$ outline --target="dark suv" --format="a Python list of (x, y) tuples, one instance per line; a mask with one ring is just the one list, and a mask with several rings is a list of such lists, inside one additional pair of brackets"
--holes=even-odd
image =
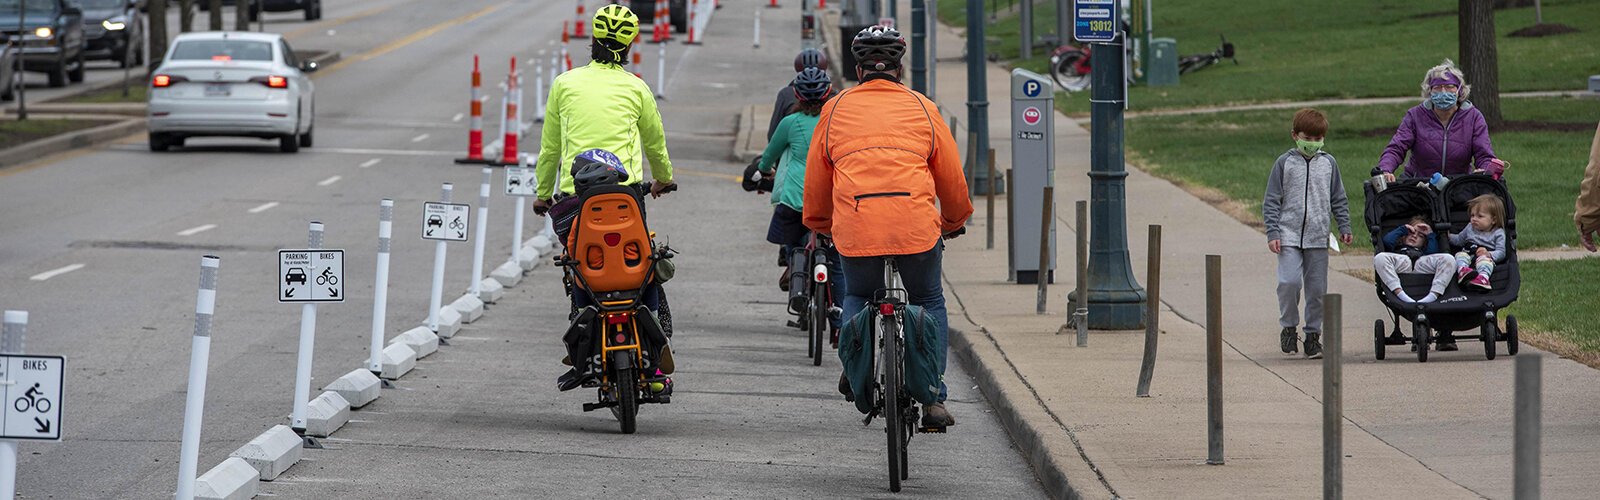
[[(48, 74), (50, 87), (63, 87), (70, 81), (74, 83), (82, 82), (84, 77), (85, 38), (82, 23), (82, 11), (67, 0), (26, 0), (26, 12), (20, 12), (23, 0), (0, 0), (0, 31), (21, 43), (24, 70), (42, 72)], [(18, 25), (19, 13), (22, 20)]]
[(142, 65), (144, 60), (143, 35), (143, 16), (138, 7), (141, 0), (76, 0), (83, 10), (83, 24), (86, 41), (86, 58), (91, 60), (108, 59), (115, 61), (122, 67)]
[[(248, 17), (250, 21), (257, 21), (260, 12), (280, 12), (300, 10), (304, 10), (304, 19), (308, 21), (320, 20), (322, 16), (321, 0), (246, 0), (242, 2), (238, 0), (223, 0), (222, 5), (237, 5), (243, 2), (249, 10)], [(199, 5), (201, 10), (209, 10), (209, 1), (200, 0)]]

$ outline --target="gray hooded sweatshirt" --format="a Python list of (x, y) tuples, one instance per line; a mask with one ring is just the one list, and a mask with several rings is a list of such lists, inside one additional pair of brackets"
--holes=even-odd
[(1292, 148), (1277, 159), (1271, 171), (1262, 205), (1262, 213), (1268, 240), (1281, 240), (1281, 246), (1313, 249), (1328, 248), (1331, 229), (1330, 219), (1337, 219), (1339, 234), (1350, 234), (1351, 230), (1347, 198), (1337, 164), (1333, 156), (1321, 150), (1309, 160)]

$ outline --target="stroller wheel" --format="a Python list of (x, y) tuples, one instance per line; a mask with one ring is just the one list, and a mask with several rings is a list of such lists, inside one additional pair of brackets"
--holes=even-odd
[(1484, 344), (1485, 355), (1486, 359), (1491, 360), (1495, 359), (1495, 342), (1498, 336), (1498, 326), (1495, 319), (1486, 319), (1481, 327), (1481, 338)]
[(1386, 353), (1385, 327), (1383, 319), (1376, 319), (1374, 325), (1374, 351), (1376, 360), (1384, 360)]
[(1414, 324), (1414, 333), (1412, 341), (1416, 348), (1417, 357), (1419, 362), (1426, 362), (1431, 342), (1430, 335), (1430, 331), (1426, 323), (1419, 322)]
[(1519, 346), (1517, 319), (1514, 315), (1508, 315), (1506, 319), (1506, 326), (1505, 337), (1507, 344), (1506, 349), (1507, 355), (1517, 355)]

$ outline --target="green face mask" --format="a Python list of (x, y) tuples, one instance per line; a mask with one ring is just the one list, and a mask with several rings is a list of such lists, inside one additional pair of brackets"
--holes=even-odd
[(1306, 156), (1313, 156), (1324, 147), (1324, 141), (1311, 141), (1296, 139), (1297, 149)]

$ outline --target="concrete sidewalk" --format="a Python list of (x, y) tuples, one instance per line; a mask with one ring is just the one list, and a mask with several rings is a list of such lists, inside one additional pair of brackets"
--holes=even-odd
[[(984, 212), (982, 198), (967, 237), (950, 242), (945, 264), (953, 351), (968, 364), (1047, 488), (1058, 497), (1113, 498), (1313, 498), (1321, 489), (1321, 364), (1278, 352), (1274, 256), (1265, 249), (1265, 236), (1169, 183), (1130, 166), (1127, 187), (1131, 260), (1139, 281), (1144, 282), (1146, 225), (1164, 225), (1162, 342), (1151, 399), (1134, 398), (1143, 332), (1092, 332), (1088, 348), (1075, 348), (1072, 336), (1054, 334), (1067, 317), (1066, 295), (1072, 288), (1074, 226), (1069, 225), (1074, 201), (1088, 198), (1089, 136), (1083, 125), (1057, 113), (1058, 282), (1050, 287), (1048, 316), (1034, 315), (1035, 286), (1006, 283), (1005, 205), (998, 202), (996, 249), (984, 250)], [(1389, 361), (1373, 360), (1370, 321), (1388, 317), (1368, 282), (1340, 273), (1330, 273), (1329, 292), (1344, 295), (1345, 490), (1350, 498), (1510, 498), (1512, 483), (1512, 361), (1484, 361), (1481, 344), (1463, 341), (1460, 352), (1435, 354), (1423, 365), (1403, 347), (1390, 350)], [(1523, 345), (1521, 356), (1545, 356), (1543, 491), (1551, 498), (1583, 498), (1600, 489), (1600, 409), (1600, 372)], [(1204, 258), (1208, 253), (1224, 256), (1224, 356), (1227, 466), (1207, 466), (1204, 378)], [(1009, 167), (1008, 71), (991, 63), (988, 75), (992, 143), (1002, 170)], [(964, 64), (939, 63), (936, 91), (946, 113), (966, 121)], [(958, 31), (941, 25), (939, 54), (961, 54), (964, 40)]]

